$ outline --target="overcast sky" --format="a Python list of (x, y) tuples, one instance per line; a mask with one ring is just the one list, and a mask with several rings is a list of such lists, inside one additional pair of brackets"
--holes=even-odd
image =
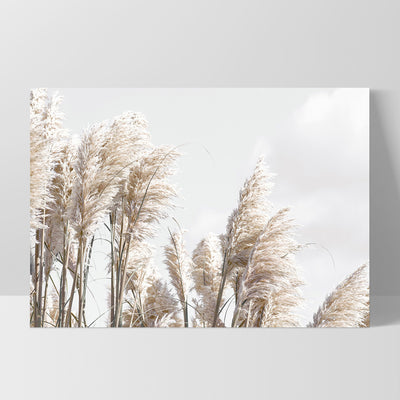
[[(112, 118), (128, 110), (143, 112), (149, 121), (152, 139), (155, 144), (185, 145), (180, 149), (184, 154), (179, 163), (179, 172), (174, 179), (180, 190), (175, 216), (187, 231), (186, 240), (189, 253), (208, 232), (224, 233), (228, 216), (237, 203), (238, 193), (246, 177), (250, 175), (259, 156), (264, 155), (271, 172), (275, 173), (275, 187), (271, 198), (277, 209), (289, 206), (298, 226), (298, 240), (302, 243), (314, 243), (299, 254), (298, 259), (307, 283), (304, 292), (307, 302), (302, 313), (304, 320), (308, 320), (325, 297), (343, 278), (369, 259), (369, 93), (367, 89), (57, 89), (64, 96), (65, 126), (74, 134), (80, 134), (88, 124)], [(167, 220), (154, 243), (158, 248), (167, 241), (167, 226), (174, 227), (172, 221)], [(163, 259), (158, 251), (157, 260)]]

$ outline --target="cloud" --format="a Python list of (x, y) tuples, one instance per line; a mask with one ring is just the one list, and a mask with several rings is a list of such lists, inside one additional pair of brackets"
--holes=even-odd
[(351, 186), (361, 184), (365, 186), (368, 180), (369, 150), (369, 135), (368, 126), (369, 120), (368, 93), (366, 89), (335, 89), (318, 92), (311, 95), (304, 104), (294, 111), (291, 118), (282, 127), (273, 144), (274, 148), (271, 164), (277, 167), (277, 173), (289, 180), (291, 185), (295, 185), (302, 191), (318, 189), (322, 187), (337, 187), (339, 191), (352, 190)]
[[(368, 259), (369, 247), (369, 114), (368, 93), (367, 89), (329, 89), (310, 94), (304, 103), (294, 110), (286, 121), (280, 127), (279, 132), (268, 138), (272, 149), (270, 163), (272, 170), (277, 173), (275, 190), (272, 195), (275, 203), (284, 206), (288, 204), (292, 205), (292, 214), (299, 227), (299, 240), (316, 243), (325, 250), (314, 248), (301, 254), (300, 258), (308, 285), (306, 289), (307, 297), (313, 297), (313, 307), (321, 302), (326, 294), (330, 290), (343, 278)], [(336, 262), (333, 270), (331, 256)]]
[(330, 143), (341, 138), (345, 140), (344, 149), (351, 147), (352, 151), (356, 149), (361, 145), (363, 150), (368, 144), (368, 137), (365, 135), (368, 131), (369, 119), (369, 106), (368, 89), (333, 89), (329, 91), (322, 91), (310, 96), (303, 106), (298, 109), (294, 114), (293, 121), (295, 126), (312, 140), (322, 139)]

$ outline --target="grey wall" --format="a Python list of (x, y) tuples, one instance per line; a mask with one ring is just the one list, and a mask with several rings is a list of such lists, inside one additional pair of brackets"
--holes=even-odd
[(1, 213), (0, 218), (1, 267), (0, 294), (26, 295), (22, 298), (0, 296), (1, 333), (0, 350), (3, 356), (0, 368), (3, 398), (27, 399), (79, 398), (202, 399), (244, 398), (299, 399), (399, 399), (399, 328), (398, 301), (372, 302), (373, 322), (382, 326), (370, 329), (308, 330), (166, 330), (37, 330), (28, 328), (29, 171), (28, 118), (28, 91), (30, 87), (331, 87), (368, 87), (372, 88), (371, 105), (371, 248), (372, 286), (374, 294), (400, 294), (399, 245), (400, 222), (399, 201), (400, 165), (400, 61), (398, 41), (400, 34), (398, 1), (336, 1), (236, 0), (163, 1), (1, 0), (0, 5), (0, 123), (2, 137), (0, 148)]
[(1, 198), (1, 211), (2, 278), (0, 282), (0, 294), (24, 295), (28, 289), (28, 211), (29, 195), (28, 92), (30, 87), (44, 86), (53, 87), (344, 87), (368, 87), (372, 88), (371, 103), (371, 251), (372, 289), (374, 294), (400, 294), (400, 269), (398, 265), (398, 242), (400, 230), (399, 196), (400, 168), (399, 154), (400, 146), (400, 93), (398, 40), (400, 33), (398, 21), (399, 3), (395, 1), (251, 1), (117, 1), (7, 1), (0, 4), (1, 104), (2, 115), (1, 122), (2, 142), (0, 150)]

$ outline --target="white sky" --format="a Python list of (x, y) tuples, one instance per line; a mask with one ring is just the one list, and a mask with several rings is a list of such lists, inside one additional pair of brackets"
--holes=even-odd
[[(299, 253), (298, 260), (307, 284), (303, 290), (307, 301), (305, 307), (301, 312), (305, 322), (311, 319), (313, 313), (326, 296), (343, 278), (369, 259), (369, 94), (368, 89), (57, 89), (64, 97), (65, 127), (77, 135), (91, 123), (112, 118), (128, 110), (143, 112), (148, 119), (153, 142), (157, 144), (185, 145), (180, 149), (184, 154), (179, 163), (179, 172), (174, 179), (180, 190), (175, 217), (187, 231), (186, 240), (189, 253), (208, 232), (224, 233), (228, 216), (237, 203), (238, 193), (246, 177), (250, 175), (259, 156), (263, 154), (271, 171), (276, 174), (274, 191), (271, 198), (277, 209), (289, 206), (298, 226), (298, 240), (302, 243), (316, 243)], [(162, 247), (167, 241), (167, 226), (175, 228), (172, 220), (167, 220), (161, 227), (154, 243), (159, 249), (156, 260), (162, 260)], [(100, 313), (93, 303), (87, 311), (95, 318)], [(102, 268), (104, 254), (94, 259), (96, 266)], [(100, 294), (105, 280), (99, 280), (95, 285)], [(104, 253), (108, 248), (99, 248)]]

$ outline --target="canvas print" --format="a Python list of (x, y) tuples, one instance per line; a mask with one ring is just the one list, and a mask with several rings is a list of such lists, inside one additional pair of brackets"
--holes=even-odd
[(30, 327), (218, 328), (291, 327), (320, 328), (369, 326), (369, 170), (369, 90), (360, 88), (263, 89), (49, 89), (37, 88), (30, 92)]

